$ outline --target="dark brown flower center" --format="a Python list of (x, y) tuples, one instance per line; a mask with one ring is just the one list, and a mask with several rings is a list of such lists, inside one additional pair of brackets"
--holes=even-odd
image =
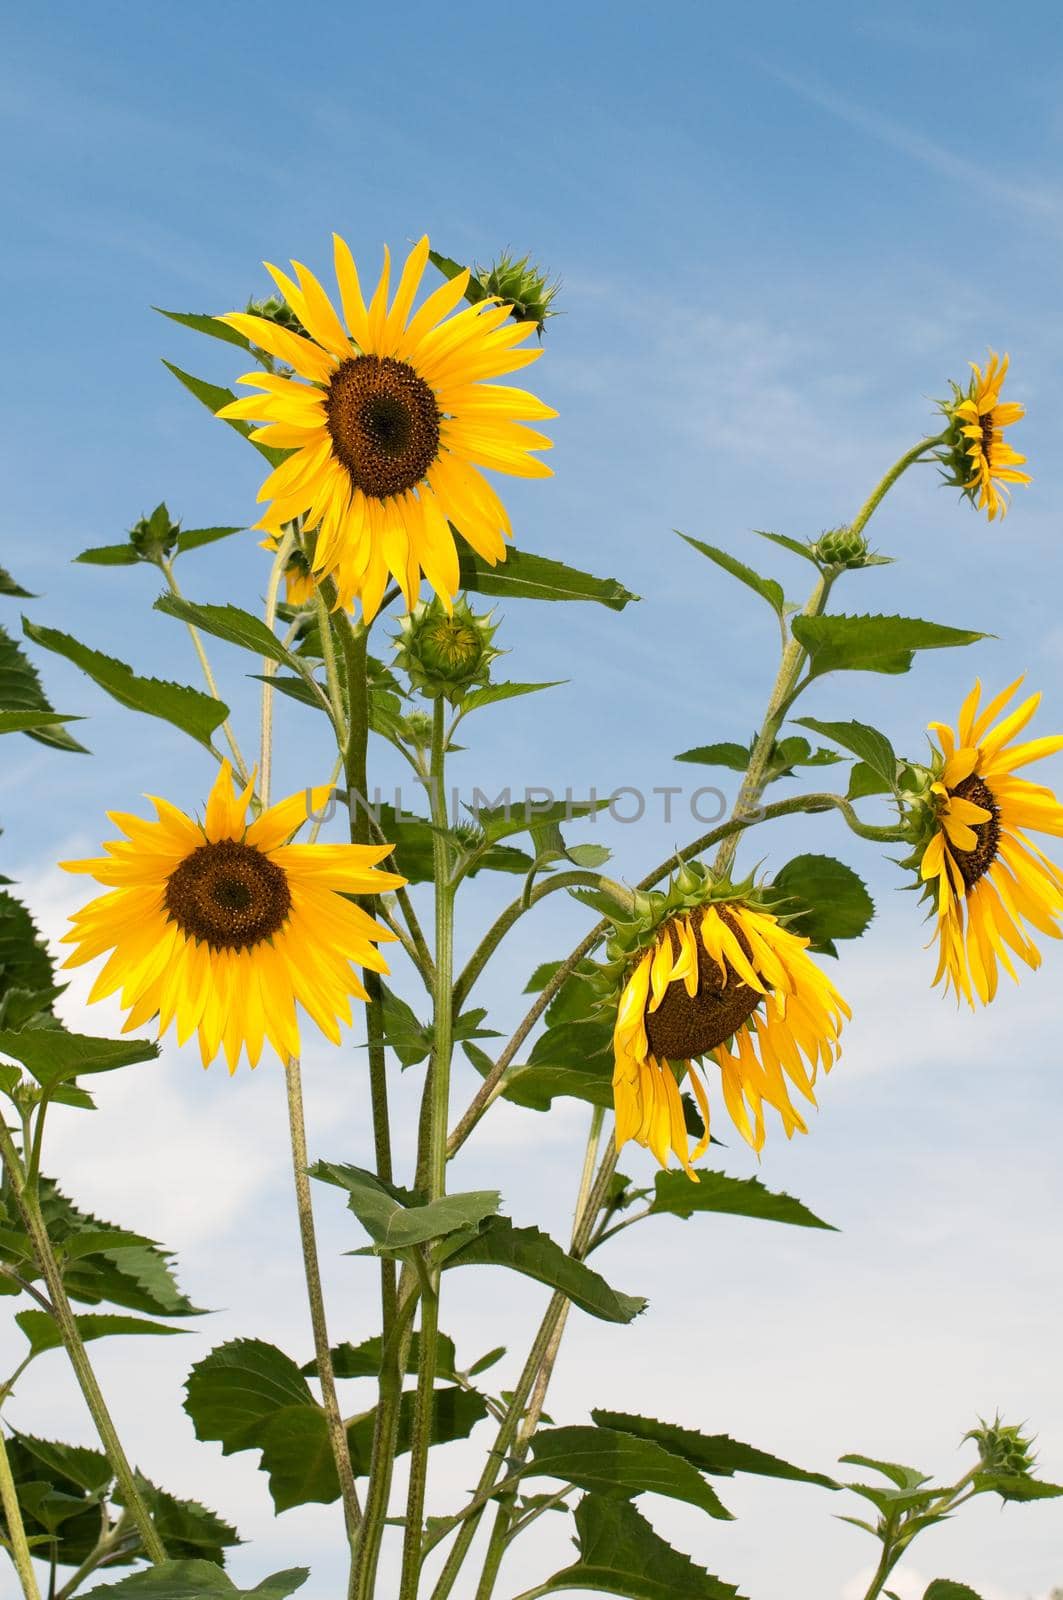
[(959, 798), (964, 799), (990, 812), (990, 817), (984, 822), (970, 824), (978, 840), (976, 847), (969, 851), (960, 850), (954, 844), (950, 844), (950, 851), (969, 892), (990, 868), (997, 855), (1000, 837), (999, 808), (989, 788), (977, 774), (973, 774), (948, 792)]
[(409, 365), (393, 358), (365, 355), (343, 361), (330, 381), (326, 405), (327, 424), (337, 458), (347, 470), (354, 485), (370, 496), (381, 499), (407, 491), (422, 481), (439, 451), (440, 415), (432, 389)]
[(217, 949), (241, 950), (253, 947), (281, 929), (291, 909), (291, 895), (286, 873), (255, 847), (227, 839), (202, 846), (181, 862), (166, 882), (165, 905), (169, 916), (186, 934)]
[[(650, 1050), (656, 1058), (678, 1061), (701, 1055), (725, 1043), (753, 1013), (761, 996), (741, 979), (729, 963), (725, 963), (726, 975), (722, 977), (716, 961), (706, 949), (700, 935), (700, 925), (704, 912), (691, 915), (698, 958), (698, 989), (690, 997), (682, 980), (670, 983), (659, 1007), (644, 1017)], [(718, 913), (737, 939), (745, 954), (751, 954), (749, 945), (734, 915), (723, 908)], [(673, 924), (669, 924), (667, 933), (672, 942), (673, 953), (678, 953), (679, 940)]]
[(992, 450), (995, 442), (996, 434), (994, 422), (994, 412), (991, 410), (981, 416), (980, 420), (982, 453), (987, 463), (992, 464)]

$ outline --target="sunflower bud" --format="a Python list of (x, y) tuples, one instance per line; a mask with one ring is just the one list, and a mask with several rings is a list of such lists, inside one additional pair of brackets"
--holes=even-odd
[(271, 296), (263, 300), (249, 299), (246, 309), (248, 314), (260, 317), (296, 334), (307, 336), (307, 331), (285, 300), (278, 296)]
[(160, 503), (148, 518), (140, 518), (130, 531), (130, 539), (141, 559), (157, 563), (162, 559), (170, 556), (176, 547), (180, 529), (179, 525), (172, 522), (165, 503)]
[(845, 525), (823, 533), (813, 548), (814, 554), (823, 565), (841, 568), (859, 568), (869, 564), (869, 545), (863, 535)]
[(493, 648), (491, 641), (498, 625), (491, 625), (491, 613), (480, 616), (473, 613), (465, 597), (460, 596), (450, 615), (436, 596), (428, 603), (422, 602), (400, 620), (401, 634), (394, 640), (398, 654), (397, 665), (408, 675), (412, 687), (426, 698), (435, 699), (444, 696), (454, 705), (459, 704), (471, 689), (488, 684), (490, 664), (501, 652)]
[(1005, 1425), (998, 1414), (991, 1424), (979, 1418), (980, 1426), (969, 1431), (963, 1438), (975, 1441), (980, 1454), (982, 1466), (987, 1471), (1008, 1476), (1030, 1475), (1034, 1467), (1033, 1438), (1023, 1438), (1019, 1425)]
[(546, 318), (558, 314), (549, 308), (560, 287), (560, 279), (550, 281), (546, 272), (531, 262), (529, 254), (517, 260), (506, 251), (488, 268), (476, 268), (475, 277), (485, 296), (493, 297), (509, 306), (514, 320), (534, 322), (541, 337)]

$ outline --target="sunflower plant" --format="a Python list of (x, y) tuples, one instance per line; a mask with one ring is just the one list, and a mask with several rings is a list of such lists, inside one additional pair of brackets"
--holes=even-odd
[[(859, 843), (888, 848), (925, 898), (940, 981), (969, 1003), (992, 1001), (1000, 974), (1040, 964), (1036, 939), (1060, 936), (1063, 876), (1033, 837), (1063, 833), (1063, 806), (1019, 771), (1063, 747), (1063, 736), (1024, 737), (1039, 697), (971, 692), (954, 726), (931, 720), (929, 748), (903, 757), (880, 730), (852, 718), (796, 715), (806, 691), (847, 672), (906, 673), (918, 652), (975, 644), (979, 631), (902, 616), (834, 609), (834, 594), (884, 563), (865, 532), (877, 505), (906, 470), (933, 462), (993, 520), (1023, 460), (1002, 438), (1023, 408), (1000, 397), (1008, 363), (994, 357), (942, 406), (941, 428), (906, 451), (847, 524), (806, 539), (764, 532), (811, 580), (803, 604), (731, 553), (690, 536), (682, 552), (741, 582), (774, 612), (781, 642), (775, 680), (751, 743), (699, 744), (676, 759), (738, 775), (731, 814), (628, 883), (604, 873), (609, 851), (567, 835), (605, 802), (456, 807), (447, 762), (480, 710), (553, 686), (499, 679), (503, 616), (482, 602), (631, 605), (625, 586), (516, 547), (496, 476), (546, 477), (552, 405), (503, 379), (539, 360), (557, 286), (525, 257), (470, 271), (418, 242), (391, 283), (390, 258), (367, 295), (347, 242), (334, 237), (335, 294), (302, 264), (268, 269), (279, 294), (224, 315), (165, 314), (241, 354), (243, 397), (171, 365), (183, 386), (267, 461), (253, 523), (270, 556), (263, 612), (186, 596), (183, 575), (199, 549), (242, 534), (241, 523), (184, 530), (163, 502), (121, 541), (81, 552), (90, 565), (154, 567), (165, 585), (155, 611), (185, 625), (205, 686), (150, 679), (91, 644), (24, 618), (25, 640), (70, 661), (125, 708), (161, 719), (194, 743), (202, 807), (115, 810), (99, 854), (74, 862), (63, 966), (92, 968), (91, 1001), (115, 996), (126, 1018), (119, 1040), (72, 1032), (58, 1007), (62, 974), (19, 899), (0, 889), (0, 1285), (28, 1347), (0, 1394), (9, 1417), (26, 1367), (60, 1348), (73, 1367), (96, 1439), (91, 1446), (41, 1439), (18, 1419), (0, 1425), (0, 1533), (26, 1600), (91, 1593), (156, 1597), (287, 1596), (309, 1576), (298, 1566), (240, 1590), (224, 1570), (238, 1532), (217, 1513), (165, 1490), (127, 1458), (87, 1348), (102, 1336), (167, 1333), (196, 1314), (162, 1245), (80, 1209), (49, 1173), (46, 1123), (52, 1105), (91, 1111), (91, 1076), (149, 1061), (169, 1030), (203, 1062), (283, 1072), (308, 1311), (306, 1347), (292, 1353), (249, 1331), (193, 1364), (184, 1403), (199, 1439), (257, 1455), (277, 1512), (312, 1501), (336, 1504), (350, 1600), (486, 1600), (509, 1591), (503, 1569), (512, 1544), (548, 1511), (573, 1515), (576, 1557), (516, 1598), (591, 1590), (644, 1600), (738, 1600), (738, 1589), (708, 1572), (712, 1520), (730, 1516), (716, 1486), (739, 1471), (840, 1490), (842, 1483), (725, 1436), (624, 1411), (552, 1423), (545, 1402), (570, 1312), (627, 1325), (646, 1308), (599, 1271), (605, 1244), (650, 1219), (725, 1212), (800, 1227), (828, 1227), (798, 1201), (705, 1161), (721, 1127), (760, 1151), (770, 1133), (805, 1134), (826, 1074), (839, 1062), (849, 1007), (829, 971), (840, 941), (864, 934), (874, 908), (854, 869), (820, 852), (738, 870), (745, 837), (775, 817), (840, 814)], [(465, 1191), (453, 1179), (462, 1150), (501, 1099), (540, 1116), (565, 1097), (587, 1103), (589, 1128), (575, 1171), (572, 1235), (563, 1241), (503, 1213), (500, 1191)], [(949, 1489), (908, 1468), (849, 1455), (887, 1486), (848, 1485), (875, 1506), (882, 1556), (866, 1600), (879, 1596), (913, 1539), (979, 1492), (1020, 1500), (1063, 1494), (1036, 1477), (1028, 1438), (999, 1419), (972, 1431), (979, 1463)], [(525, 1275), (548, 1295), (507, 1389), (490, 1378), (503, 1350), (460, 1365), (445, 1323), (450, 1270), (463, 1266)], [(374, 1165), (362, 1167), (305, 1124), (300, 1057), (307, 1028), (344, 1050), (366, 1040), (348, 1090), (373, 1132)], [(346, 1195), (357, 1253), (375, 1260), (377, 1324), (336, 1331), (316, 1239), (313, 1196), (322, 1183)], [(0, 728), (66, 753), (85, 751), (15, 635), (0, 630)], [(333, 772), (279, 801), (271, 793), (277, 696), (328, 729)], [(499, 1049), (478, 999), (497, 950), (521, 935), (528, 948), (527, 1012)], [(262, 684), (255, 750), (231, 713), (209, 655), (214, 639), (244, 651)], [(370, 734), (407, 763), (426, 795), (421, 815), (370, 804)], [(432, 1482), (433, 1451), (479, 1429), (485, 1445), (480, 1479), (458, 1504), (441, 1502)], [(388, 1084), (397, 1066), (421, 1072), (420, 1138), (412, 1171), (396, 1168)], [(634, 1502), (648, 1488), (706, 1513), (705, 1544), (690, 1557), (669, 1545)], [(458, 967), (454, 939), (469, 879), (519, 880)], [(546, 960), (535, 933), (535, 907), (557, 892), (577, 900), (587, 927), (574, 949)], [(465, 1105), (453, 1069), (458, 1046), (480, 1077)], [(844, 791), (807, 786), (808, 775), (849, 762)], [(353, 1415), (347, 1384), (373, 1385), (375, 1404)], [(926, 1600), (975, 1595), (964, 1585), (938, 1579)], [(247, 539), (248, 593), (266, 567)], [(385, 1540), (394, 1548), (397, 1583), (381, 1575)], [(0, 569), (0, 595), (32, 599)], [(868, 820), (867, 799), (892, 805), (888, 820)], [(320, 837), (334, 810), (346, 837)]]

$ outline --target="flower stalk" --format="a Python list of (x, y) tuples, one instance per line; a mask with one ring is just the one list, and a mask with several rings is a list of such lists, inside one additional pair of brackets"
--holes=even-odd
[(0, 1500), (8, 1535), (10, 1550), (25, 1600), (41, 1600), (21, 1512), (2, 1427), (0, 1427)]

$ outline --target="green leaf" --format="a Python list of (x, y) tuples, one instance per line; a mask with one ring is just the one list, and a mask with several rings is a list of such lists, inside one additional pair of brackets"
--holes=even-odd
[(153, 306), (153, 310), (179, 324), (224, 342), (238, 346), (249, 352), (252, 348), (251, 342), (244, 335), (212, 315), (176, 312)]
[(221, 1443), (223, 1455), (257, 1446), (264, 1421), (293, 1407), (317, 1408), (313, 1396), (297, 1365), (275, 1346), (259, 1339), (235, 1339), (218, 1346), (192, 1367), (186, 1385), (184, 1408), (192, 1419), (197, 1438)]
[(72, 662), (122, 705), (167, 721), (208, 747), (214, 731), (228, 715), (228, 707), (211, 696), (193, 688), (156, 679), (139, 677), (124, 663), (83, 644), (68, 634), (33, 623), (23, 617), (23, 630), (34, 642)]
[(274, 1574), (252, 1589), (239, 1589), (223, 1570), (212, 1561), (194, 1559), (169, 1561), (139, 1571), (114, 1584), (98, 1585), (90, 1593), (120, 1600), (179, 1600), (285, 1600), (309, 1578), (309, 1568), (295, 1568)]
[[(431, 1441), (433, 1446), (467, 1438), (475, 1426), (489, 1414), (482, 1395), (467, 1389), (444, 1385), (435, 1390), (433, 1407)], [(355, 1476), (366, 1476), (369, 1472), (376, 1421), (375, 1408), (351, 1420), (346, 1429)], [(408, 1453), (411, 1444), (416, 1400), (415, 1391), (411, 1389), (403, 1392), (400, 1403), (397, 1453)]]
[(478, 709), (483, 706), (511, 699), (561, 685), (568, 680), (556, 680), (551, 682), (529, 683), (504, 682), (491, 684), (467, 694), (461, 703), (461, 709), (466, 712)]
[[(63, 1255), (87, 1234), (93, 1236), (97, 1247), (93, 1253), (66, 1262), (63, 1273), (65, 1287), (72, 1298), (92, 1306), (105, 1302), (152, 1316), (176, 1317), (201, 1314), (177, 1286), (170, 1263), (172, 1254), (154, 1243), (131, 1247), (128, 1232), (78, 1210), (49, 1179), (41, 1179), (41, 1205), (44, 1222), (53, 1243)], [(34, 1262), (32, 1248), (13, 1206), (5, 1205), (0, 1195), (0, 1260), (18, 1263), (20, 1272), (32, 1280), (41, 1276)], [(107, 1237), (114, 1242), (104, 1249)]]
[(1007, 1501), (1029, 1502), (1063, 1496), (1063, 1486), (1045, 1482), (1024, 1474), (1013, 1475), (989, 1472), (978, 1472), (973, 1481), (975, 1492), (995, 1492)]
[(564, 1251), (553, 1239), (535, 1227), (518, 1228), (507, 1218), (495, 1216), (487, 1220), (473, 1238), (443, 1246), (439, 1257), (444, 1268), (483, 1265), (501, 1266), (521, 1273), (563, 1293), (578, 1307), (603, 1320), (622, 1323), (631, 1322), (645, 1307), (646, 1300), (617, 1292), (596, 1272)]
[[(237, 398), (229, 389), (192, 376), (165, 359), (162, 364), (213, 414)], [(278, 449), (254, 440), (249, 441), (275, 467), (291, 452)], [(222, 419), (245, 438), (250, 439), (252, 424), (241, 419), (228, 419)]]
[(602, 1426), (573, 1426), (540, 1431), (533, 1436), (531, 1449), (534, 1461), (523, 1469), (523, 1476), (548, 1476), (567, 1481), (587, 1491), (629, 1499), (643, 1492), (653, 1492), (697, 1506), (714, 1518), (730, 1520), (732, 1516), (692, 1464), (651, 1439)]
[(601, 811), (609, 805), (609, 800), (538, 802), (529, 798), (496, 807), (466, 807), (475, 817), (477, 825), (485, 838), (492, 843), (511, 836), (556, 824), (576, 820)]
[[(423, 817), (411, 817), (404, 812), (400, 819), (391, 805), (381, 804), (370, 807), (386, 841), (392, 842), (395, 867), (413, 884), (433, 881), (435, 831), (431, 823)], [(525, 852), (502, 844), (495, 844), (480, 857), (467, 873), (471, 878), (484, 869), (524, 875), (534, 866), (532, 858)], [(449, 836), (460, 849), (470, 852), (483, 844), (482, 836), (474, 827), (451, 827)]]
[(680, 533), (679, 537), (762, 597), (781, 618), (786, 604), (784, 592), (780, 584), (775, 580), (763, 578), (752, 569), (727, 552), (684, 534)]
[[(186, 1330), (139, 1318), (114, 1314), (88, 1314), (74, 1316), (82, 1340), (86, 1342), (113, 1335), (169, 1335), (181, 1333)], [(61, 1347), (63, 1343), (60, 1331), (53, 1317), (43, 1310), (28, 1309), (15, 1314), (14, 1319), (29, 1341), (31, 1353), (35, 1356), (48, 1350)]]
[(585, 1496), (575, 1510), (579, 1560), (553, 1575), (542, 1588), (542, 1594), (587, 1589), (626, 1597), (630, 1600), (743, 1600), (737, 1589), (696, 1566), (690, 1559), (667, 1544), (628, 1501), (593, 1494)]
[(807, 854), (791, 859), (776, 876), (773, 887), (787, 899), (780, 908), (793, 932), (811, 939), (811, 949), (833, 953), (834, 940), (860, 937), (874, 915), (874, 904), (861, 879), (850, 867), (830, 856)]
[(88, 1493), (95, 1493), (107, 1487), (113, 1479), (113, 1471), (105, 1454), (99, 1450), (39, 1439), (22, 1433), (16, 1433), (19, 1448), (30, 1455), (38, 1468), (43, 1468), (53, 1486), (66, 1485), (72, 1489), (79, 1488)]
[(840, 722), (827, 722), (812, 718), (797, 718), (798, 723), (832, 740), (854, 754), (892, 789), (896, 781), (897, 769), (897, 757), (890, 740), (876, 728), (856, 721)]
[[(175, 1560), (202, 1559), (222, 1565), (226, 1550), (242, 1543), (235, 1528), (197, 1501), (178, 1498), (161, 1489), (137, 1472), (136, 1477), (137, 1485), (169, 1556)], [(125, 1503), (119, 1491), (112, 1496), (119, 1506)]]
[(232, 605), (219, 606), (193, 603), (167, 593), (160, 596), (154, 604), (154, 609), (193, 625), (207, 633), (252, 652), (259, 657), (266, 657), (298, 674), (301, 664), (259, 617)]
[(43, 1013), (50, 1015), (53, 1001), (61, 991), (56, 985), (52, 960), (28, 910), (15, 897), (0, 889), (0, 1025), (20, 1028), (27, 1022)]
[(8, 711), (0, 710), (0, 733), (25, 732), (31, 733), (38, 730), (52, 728), (62, 725), (74, 720), (84, 720), (80, 717), (40, 710), (18, 711)]
[(176, 552), (180, 554), (209, 545), (246, 530), (240, 526), (219, 526), (181, 531), (177, 537)]
[(982, 1600), (975, 1591), (965, 1584), (951, 1580), (937, 1579), (930, 1584), (925, 1592), (923, 1600)]
[(452, 1194), (427, 1203), (422, 1198), (384, 1183), (368, 1170), (319, 1160), (310, 1170), (310, 1176), (346, 1189), (349, 1207), (376, 1244), (391, 1250), (401, 1250), (441, 1238), (460, 1229), (476, 1225), (497, 1212), (501, 1197), (497, 1190)]
[[(449, 282), (468, 269), (453, 259), (430, 249), (428, 258)], [(470, 304), (477, 304), (485, 297), (486, 291), (475, 275), (470, 271), (469, 279), (464, 297)]]
[[(0, 626), (0, 710), (12, 712), (39, 712), (54, 714), (53, 708), (44, 694), (37, 671), (14, 639)], [(61, 726), (42, 727), (25, 730), (30, 737), (50, 747), (86, 753), (85, 748), (79, 743)]]
[[(379, 1376), (383, 1346), (381, 1336), (374, 1336), (355, 1346), (347, 1341), (331, 1350), (334, 1375), (338, 1379), (349, 1379)], [(437, 1378), (447, 1381), (455, 1381), (457, 1373), (456, 1353), (453, 1340), (441, 1333), (437, 1339), (436, 1358)], [(410, 1338), (406, 1369), (407, 1374), (415, 1376), (419, 1368), (420, 1335), (415, 1331)], [(317, 1377), (317, 1359), (307, 1363), (301, 1370), (303, 1377)], [(477, 1362), (469, 1370), (469, 1375), (474, 1375), (484, 1368)]]
[(687, 1219), (695, 1213), (706, 1212), (726, 1213), (791, 1225), (834, 1231), (833, 1227), (816, 1216), (799, 1201), (784, 1193), (776, 1193), (764, 1187), (757, 1178), (738, 1179), (717, 1171), (698, 1169), (698, 1184), (692, 1184), (684, 1172), (676, 1171), (659, 1171), (655, 1177), (655, 1195), (649, 1210), (651, 1215), (673, 1215)]
[(83, 1073), (104, 1072), (158, 1058), (159, 1046), (152, 1041), (103, 1039), (69, 1033), (60, 1028), (34, 1028), (21, 1031), (0, 1030), (0, 1053), (21, 1062), (41, 1085), (47, 1088)]
[(893, 674), (907, 672), (911, 666), (916, 650), (968, 645), (987, 636), (981, 633), (898, 616), (848, 615), (796, 616), (792, 624), (793, 635), (810, 654), (809, 675), (813, 678), (834, 670), (862, 670)]
[(744, 774), (748, 767), (750, 758), (750, 749), (736, 742), (727, 741), (695, 747), (675, 756), (675, 760), (685, 762), (722, 767)]
[(504, 561), (493, 567), (477, 555), (459, 536), (460, 586), (464, 590), (490, 596), (547, 601), (576, 601), (595, 602), (618, 612), (630, 602), (639, 598), (614, 579), (600, 579), (556, 561), (509, 547)]
[(759, 536), (764, 538), (789, 551), (802, 557), (815, 566), (820, 566), (808, 545), (778, 533), (758, 529), (753, 531)]
[(847, 796), (850, 801), (872, 795), (887, 794), (891, 792), (893, 785), (889, 783), (864, 762), (855, 762), (851, 768)]
[(79, 553), (73, 560), (78, 563), (105, 566), (130, 566), (142, 563), (146, 559), (130, 541), (125, 543), (89, 548)]
[(891, 1481), (902, 1491), (918, 1490), (920, 1486), (930, 1481), (928, 1477), (919, 1473), (916, 1469), (904, 1465), (866, 1456), (858, 1453), (849, 1453), (838, 1458), (842, 1463), (863, 1466), (880, 1473)]
[(656, 1442), (674, 1454), (682, 1457), (701, 1472), (714, 1476), (731, 1477), (737, 1472), (807, 1483), (834, 1490), (841, 1486), (829, 1477), (802, 1469), (772, 1455), (723, 1435), (708, 1435), (683, 1427), (636, 1415), (595, 1408), (591, 1413), (596, 1424)]
[(6, 569), (0, 566), (0, 596), (29, 599), (36, 598), (33, 594), (21, 587)]

